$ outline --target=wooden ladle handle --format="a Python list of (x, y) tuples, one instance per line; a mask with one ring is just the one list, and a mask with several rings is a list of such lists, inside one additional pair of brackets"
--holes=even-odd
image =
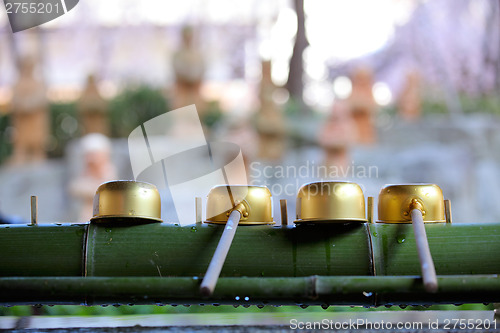
[(200, 287), (200, 293), (205, 296), (209, 296), (212, 295), (229, 250), (233, 240), (238, 224), (241, 218), (241, 213), (236, 209), (231, 212), (226, 224), (222, 235), (215, 252), (209, 265)]
[(417, 250), (419, 258), (421, 269), (425, 290), (428, 292), (434, 293), (437, 292), (438, 286), (437, 278), (433, 261), (430, 251), (425, 229), (424, 224), (422, 213), (419, 209), (413, 209), (411, 212), (412, 221), (414, 232)]

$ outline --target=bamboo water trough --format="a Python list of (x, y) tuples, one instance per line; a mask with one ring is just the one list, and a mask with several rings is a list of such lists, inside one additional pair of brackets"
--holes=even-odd
[(383, 305), (500, 302), (500, 224), (426, 224), (425, 229), (437, 273), (438, 289), (436, 293), (426, 293), (420, 275), (420, 265), (411, 224), (375, 224), (365, 223), (326, 225), (302, 225), (294, 227), (248, 226), (240, 227), (225, 261), (216, 289), (211, 297), (202, 297), (199, 293), (200, 284), (224, 226), (207, 225), (177, 226), (165, 223), (114, 225), (92, 223), (88, 224), (26, 225), (0, 225), (0, 305), (33, 304), (240, 304), (260, 304), (355, 305), (376, 306)]

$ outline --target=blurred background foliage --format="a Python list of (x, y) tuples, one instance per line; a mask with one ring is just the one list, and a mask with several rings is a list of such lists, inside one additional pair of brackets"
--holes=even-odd
[[(132, 130), (146, 121), (164, 113), (169, 109), (169, 103), (160, 90), (147, 85), (138, 85), (133, 87), (128, 87), (110, 101), (108, 108), (111, 128), (111, 133), (113, 137), (127, 137)], [(71, 140), (79, 137), (81, 133), (81, 128), (78, 119), (78, 105), (76, 101), (67, 103), (51, 103), (49, 107), (50, 113), (50, 125), (51, 135), (48, 149), (49, 157), (63, 157), (67, 143)], [(10, 129), (10, 114), (0, 114), (0, 163), (5, 162), (12, 151), (12, 140), (13, 133)], [(212, 125), (220, 116), (220, 109), (217, 116), (210, 115), (213, 119), (207, 119)]]
[(135, 86), (129, 86), (111, 100), (109, 106), (109, 113), (111, 128), (111, 135), (114, 137), (127, 137), (133, 129), (147, 121), (170, 110), (168, 102), (160, 90), (143, 84)]
[[(170, 103), (161, 90), (148, 85), (144, 84), (128, 87), (110, 101), (108, 108), (112, 137), (127, 137), (132, 130), (146, 121), (162, 114), (169, 109)], [(69, 141), (80, 136), (81, 131), (78, 119), (78, 113), (77, 102), (69, 103), (50, 103), (51, 138), (48, 149), (50, 157), (62, 157), (66, 146)], [(475, 114), (480, 113), (500, 116), (500, 97), (494, 94), (480, 95), (473, 95), (465, 93), (460, 93), (459, 98), (460, 106), (465, 114)], [(12, 137), (13, 133), (10, 129), (10, 114), (0, 114), (0, 163), (5, 162), (12, 151)], [(201, 117), (202, 122), (210, 131), (225, 117), (217, 101), (207, 103), (207, 108)], [(425, 95), (422, 101), (422, 110), (425, 115), (449, 114), (449, 109), (445, 100)], [(284, 112), (289, 119), (301, 118), (300, 103), (292, 98), (284, 106)], [(385, 113), (391, 116), (397, 116), (397, 107), (394, 103), (381, 108), (379, 113)], [(313, 111), (307, 117), (319, 117), (319, 113)], [(294, 139), (293, 132), (290, 138)]]
[(72, 139), (78, 137), (80, 131), (78, 122), (77, 105), (76, 103), (51, 103), (49, 108), (50, 112), (50, 123), (51, 135), (48, 150), (50, 157), (60, 157), (64, 155), (66, 144)]

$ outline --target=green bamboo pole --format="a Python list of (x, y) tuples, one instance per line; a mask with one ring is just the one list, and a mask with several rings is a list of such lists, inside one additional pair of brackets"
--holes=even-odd
[[(279, 227), (261, 226), (240, 226), (235, 236), (221, 272), (221, 277), (285, 277), (319, 275), (371, 275), (372, 271), (368, 233), (364, 224), (317, 227), (307, 226), (287, 229)], [(87, 241), (87, 276), (191, 276), (203, 277), (225, 226), (210, 225), (182, 227), (163, 224), (150, 224), (130, 227), (104, 227), (91, 224)]]
[[(486, 274), (495, 274), (500, 273), (500, 257), (493, 254), (500, 252), (500, 224), (464, 224), (433, 223), (424, 224), (437, 275)], [(370, 225), (370, 229), (373, 246), (373, 255), (375, 263), (376, 275), (421, 275), (421, 273), (412, 224), (377, 224)]]
[[(223, 228), (219, 226), (196, 226), (182, 227), (164, 224), (130, 226), (66, 225), (35, 226), (0, 226), (0, 276), (83, 276), (85, 231), (89, 230), (86, 246), (87, 276), (194, 276), (203, 277)], [(328, 227), (305, 226), (294, 228), (284, 228), (264, 226), (245, 226), (239, 229), (225, 263), (220, 277), (254, 276), (259, 277), (285, 277), (319, 275), (373, 275), (373, 270), (366, 224)], [(492, 253), (500, 253), (500, 224), (446, 224), (425, 224), (437, 275), (482, 274), (500, 274), (500, 258)], [(420, 275), (420, 268), (411, 224), (370, 224), (376, 275)]]
[(310, 277), (292, 278), (220, 278), (221, 283), (211, 298), (201, 298), (199, 291), (201, 279), (187, 278), (175, 278), (141, 277), (130, 278), (116, 277), (112, 278), (98, 277), (71, 277), (67, 278), (31, 277), (29, 278), (0, 278), (0, 305), (27, 304), (84, 304), (88, 305), (119, 304), (208, 304), (216, 303), (225, 304), (263, 304), (271, 301), (275, 304), (295, 304), (295, 301), (311, 298), (313, 291), (313, 281)]
[(457, 276), (438, 276), (438, 291), (434, 294), (427, 293), (420, 277), (402, 276), (352, 277), (348, 280), (335, 277), (318, 277), (316, 281), (315, 290), (319, 298), (330, 304), (337, 304), (347, 296), (348, 300), (362, 295), (367, 299), (371, 299), (374, 306), (387, 305), (420, 305), (443, 304), (474, 303), (493, 303), (500, 299), (500, 278), (496, 275), (461, 275)]
[(363, 305), (368, 306), (410, 304), (463, 303), (478, 302), (492, 302), (500, 300), (500, 278), (496, 275), (466, 275), (462, 276), (438, 276), (439, 289), (437, 294), (426, 294), (418, 277), (408, 276), (404, 277), (332, 276), (316, 276), (292, 278), (220, 278), (216, 290), (211, 298), (203, 298), (199, 296), (200, 279), (187, 278), (131, 277), (17, 277), (0, 278), (0, 305), (31, 304), (84, 304), (88, 305), (121, 304), (252, 304), (260, 305), (271, 304), (283, 305), (290, 304), (323, 305)]
[(84, 238), (88, 225), (82, 224), (67, 224), (65, 225), (0, 225), (0, 276), (83, 276), (83, 260)]
[(457, 276), (438, 276), (438, 289), (437, 294), (426, 294), (424, 286), (420, 277), (404, 276), (350, 277), (348, 280), (337, 277), (318, 277), (316, 281), (315, 288), (316, 293), (320, 297), (324, 296), (329, 297), (340, 294), (345, 295), (361, 293), (366, 297), (373, 297), (377, 299), (377, 305), (381, 305), (394, 303), (401, 304), (424, 304), (447, 303), (484, 302), (496, 302), (500, 297), (500, 277), (497, 275), (461, 275)]

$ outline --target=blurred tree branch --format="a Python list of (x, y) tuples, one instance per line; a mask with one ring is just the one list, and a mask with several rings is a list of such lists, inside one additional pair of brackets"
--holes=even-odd
[(303, 92), (304, 88), (303, 77), (303, 53), (309, 44), (305, 32), (305, 23), (304, 0), (294, 0), (294, 4), (297, 16), (297, 32), (292, 55), (289, 65), (289, 74), (286, 87), (289, 92), (291, 97), (299, 103), (301, 109), (305, 111), (306, 109), (303, 102)]

